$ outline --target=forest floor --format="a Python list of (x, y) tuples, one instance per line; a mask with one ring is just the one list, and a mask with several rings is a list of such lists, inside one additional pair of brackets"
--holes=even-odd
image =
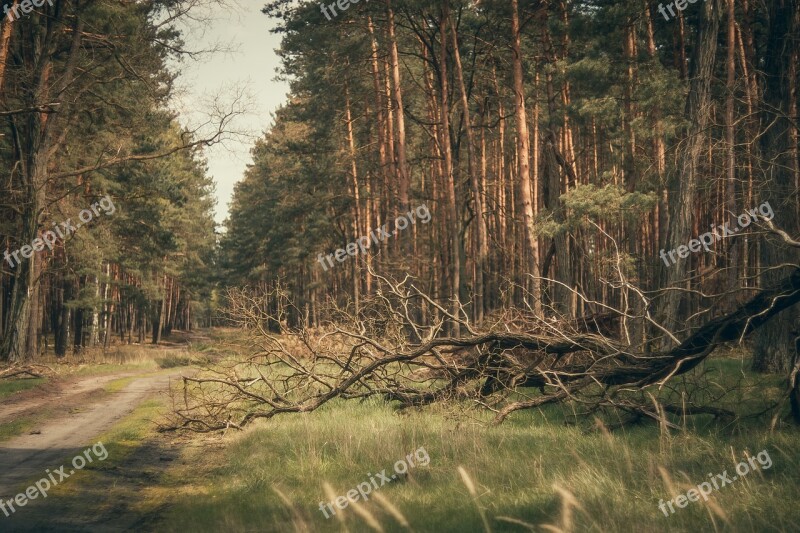
[[(334, 402), (313, 413), (286, 416), (256, 423), (241, 432), (201, 435), (156, 432), (156, 423), (171, 405), (165, 393), (169, 379), (196, 371), (193, 363), (215, 361), (234, 354), (228, 343), (239, 335), (233, 330), (212, 330), (191, 338), (178, 335), (157, 349), (149, 347), (129, 358), (122, 348), (113, 364), (89, 364), (49, 380), (32, 380), (34, 387), (9, 394), (0, 387), (0, 440), (0, 493), (5, 500), (63, 465), (95, 443), (102, 442), (109, 455), (104, 461), (95, 461), (53, 488), (46, 499), (33, 499), (7, 518), (0, 513), (0, 531), (156, 531), (160, 532), (427, 531), (794, 531), (800, 530), (800, 482), (796, 474), (800, 465), (800, 431), (787, 425), (770, 432), (768, 420), (756, 419), (723, 424), (708, 417), (671, 420), (682, 428), (674, 431), (649, 422), (610, 432), (601, 424), (577, 424), (573, 415), (580, 406), (565, 405), (516, 414), (500, 426), (490, 426), (490, 414), (461, 405), (435, 406), (399, 414), (382, 401)], [(724, 402), (754, 413), (780, 389), (780, 379), (749, 374), (747, 361), (730, 352), (708, 360), (702, 379), (731, 392)], [(708, 502), (692, 502), (666, 517), (658, 507), (661, 499), (668, 501), (709, 479), (709, 473), (735, 475), (735, 462), (767, 449), (770, 463), (713, 492)], [(373, 491), (368, 501), (352, 504), (327, 519), (319, 507), (374, 477), (422, 448), (430, 459)]]

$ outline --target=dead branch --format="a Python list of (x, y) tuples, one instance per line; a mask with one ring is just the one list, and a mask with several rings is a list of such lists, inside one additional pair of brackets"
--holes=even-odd
[(37, 372), (34, 370), (37, 366), (48, 371), (51, 375), (55, 373), (53, 369), (45, 365), (37, 364), (30, 364), (23, 366), (12, 366), (1, 371), (0, 372), (0, 379), (9, 379), (14, 377), (27, 375), (31, 378), (42, 378), (46, 375), (41, 370)]
[[(777, 285), (761, 291), (734, 311), (709, 321), (669, 351), (649, 353), (610, 334), (617, 319), (651, 321), (650, 317), (605, 309), (603, 317), (573, 320), (516, 313), (514, 320), (495, 319), (488, 327), (466, 322), (467, 313), (454, 313), (419, 290), (410, 277), (397, 282), (376, 274), (379, 287), (374, 296), (363, 299), (358, 313), (330, 303), (325, 313), (330, 319), (312, 332), (304, 325), (277, 335), (271, 325), (283, 322), (283, 315), (291, 304), (280, 294), (265, 295), (245, 289), (228, 292), (230, 320), (246, 328), (251, 335), (245, 359), (214, 368), (182, 381), (182, 406), (178, 401), (171, 419), (161, 427), (165, 430), (185, 429), (202, 432), (241, 428), (255, 420), (288, 413), (312, 412), (335, 398), (358, 399), (378, 398), (395, 403), (400, 408), (420, 406), (440, 401), (469, 401), (474, 405), (492, 410), (497, 424), (516, 411), (567, 401), (621, 410), (636, 419), (651, 419), (671, 427), (665, 416), (712, 415), (716, 418), (734, 418), (736, 413), (711, 405), (683, 405), (667, 404), (654, 411), (651, 405), (633, 399), (629, 393), (665, 383), (699, 366), (719, 345), (743, 339), (777, 314), (800, 302), (800, 268), (796, 268)], [(459, 320), (468, 335), (457, 337), (444, 336), (447, 321)], [(524, 387), (538, 387), (541, 394), (530, 396)], [(270, 311), (269, 303), (279, 301), (278, 314)], [(429, 318), (425, 323), (417, 319), (423, 309)]]

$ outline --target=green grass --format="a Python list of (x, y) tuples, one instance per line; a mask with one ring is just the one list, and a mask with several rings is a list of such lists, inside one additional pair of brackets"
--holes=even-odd
[(114, 393), (119, 392), (135, 381), (143, 378), (161, 375), (165, 375), (170, 373), (173, 367), (165, 367), (164, 369), (151, 372), (137, 374), (133, 376), (124, 377), (111, 381), (104, 385), (103, 390), (110, 393)]
[[(163, 412), (165, 405), (163, 401), (155, 399), (145, 401), (109, 430), (95, 438), (90, 442), (85, 443), (86, 449), (97, 443), (102, 443), (108, 454), (107, 458), (102, 461), (95, 461), (85, 466), (81, 471), (83, 485), (91, 485), (91, 472), (104, 471), (113, 471), (123, 464), (130, 455), (134, 453), (144, 439), (153, 434), (154, 430), (152, 421)], [(81, 483), (71, 482), (56, 487), (64, 492), (53, 491), (54, 495), (67, 495), (81, 492)], [(74, 456), (64, 456), (62, 463), (70, 461)]]
[[(492, 531), (523, 531), (549, 524), (569, 531), (681, 531), (708, 530), (733, 531), (792, 531), (800, 521), (800, 483), (796, 475), (800, 462), (800, 434), (795, 430), (768, 431), (766, 421), (749, 421), (730, 426), (703, 416), (685, 420), (686, 430), (663, 432), (653, 423), (627, 427), (611, 434), (605, 431), (586, 432), (586, 424), (571, 424), (573, 407), (562, 406), (515, 414), (501, 426), (490, 426), (491, 416), (461, 405), (461, 409), (436, 407), (399, 415), (382, 402), (335, 402), (311, 414), (281, 416), (229, 437), (224, 453), (204, 449), (187, 452), (189, 467), (170, 473), (174, 498), (161, 531), (291, 531), (295, 529), (313, 531), (369, 531), (368, 523), (350, 506), (337, 512), (345, 522), (324, 518), (318, 505), (348, 491), (383, 469), (391, 473), (394, 462), (423, 446), (430, 456), (430, 466), (412, 469), (408, 480), (388, 484), (376, 491), (397, 507), (415, 531), (483, 531), (480, 511), (484, 512)], [(770, 469), (750, 474), (711, 494), (712, 504), (691, 503), (668, 518), (658, 509), (659, 499), (668, 500), (707, 480), (708, 473), (734, 472), (735, 460), (767, 450), (774, 464)], [(738, 360), (716, 359), (708, 363), (709, 373), (691, 378), (710, 381), (723, 388), (735, 382), (743, 389), (722, 400), (734, 404), (747, 395), (751, 403), (763, 402), (781, 380), (750, 376)], [(374, 497), (362, 506), (386, 531), (406, 531)], [(457, 468), (463, 467), (477, 491), (473, 499)], [(330, 483), (335, 494), (326, 496), (324, 482)]]
[[(39, 419), (30, 417), (24, 418), (15, 417), (13, 420), (0, 423), (0, 442), (4, 441), (29, 431), (37, 422)], [(17, 392), (34, 388), (46, 383), (47, 378), (29, 378), (31, 379), (4, 380), (0, 382), (0, 400), (7, 398)]]
[(159, 368), (157, 363), (152, 360), (144, 360), (140, 362), (120, 364), (114, 363), (94, 363), (83, 365), (75, 369), (69, 374), (82, 377), (99, 376), (122, 372), (133, 372), (145, 370), (156, 370)]
[(17, 392), (34, 388), (43, 384), (46, 382), (46, 378), (25, 378), (27, 379), (22, 379), (0, 380), (0, 400), (1, 400)]
[(29, 417), (24, 419), (17, 418), (9, 422), (0, 423), (0, 442), (4, 441), (22, 434), (29, 430), (37, 423), (38, 419)]
[(113, 393), (118, 392), (122, 390), (126, 387), (132, 382), (142, 377), (140, 374), (135, 376), (120, 378), (112, 381), (106, 384), (103, 388), (106, 392)]
[(112, 470), (124, 462), (125, 458), (132, 454), (145, 438), (153, 434), (154, 429), (153, 422), (164, 411), (165, 403), (159, 399), (150, 399), (141, 404), (121, 421), (108, 431), (96, 438), (94, 442), (103, 442), (109, 454), (108, 459), (97, 466), (97, 470)]
[[(569, 404), (516, 413), (500, 426), (491, 425), (492, 415), (466, 404), (431, 407), (398, 413), (382, 401), (334, 401), (315, 412), (301, 415), (283, 415), (225, 435), (154, 435), (153, 423), (167, 405), (161, 400), (148, 401), (97, 440), (105, 443), (110, 458), (94, 465), (54, 496), (54, 506), (76, 524), (88, 509), (95, 516), (116, 516), (119, 502), (144, 521), (139, 529), (170, 532), (261, 531), (370, 531), (369, 520), (388, 531), (453, 532), (485, 531), (482, 515), (491, 531), (796, 531), (800, 522), (800, 479), (800, 431), (784, 426), (770, 433), (768, 419), (743, 419), (735, 423), (704, 416), (670, 418), (682, 429), (665, 429), (650, 421), (609, 432), (604, 428), (618, 420), (608, 415), (601, 421), (574, 417), (586, 407)], [(677, 402), (715, 400), (714, 405), (751, 414), (774, 402), (783, 386), (782, 377), (751, 375), (747, 361), (731, 357), (714, 357), (699, 369), (677, 379), (657, 394), (662, 401)], [(357, 510), (353, 504), (326, 520), (318, 508), (385, 469), (390, 476), (395, 463), (421, 447), (430, 455), (430, 465), (411, 469), (408, 477), (382, 486)], [(695, 502), (667, 517), (658, 508), (660, 499), (670, 500), (707, 480), (710, 473), (735, 475), (735, 463), (766, 449), (772, 461), (771, 469), (753, 472), (712, 493), (710, 503)], [(231, 355), (214, 334), (210, 346), (196, 346), (191, 353)], [(701, 384), (704, 391), (687, 397), (680, 385)], [(107, 384), (116, 390), (130, 381), (126, 378)], [(180, 450), (175, 462), (160, 455)], [(399, 520), (391, 514), (385, 501), (404, 517)]]

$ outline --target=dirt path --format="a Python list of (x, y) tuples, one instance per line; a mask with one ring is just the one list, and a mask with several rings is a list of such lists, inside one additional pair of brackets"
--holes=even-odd
[[(152, 486), (172, 462), (179, 459), (180, 445), (175, 436), (153, 433), (138, 441), (132, 450), (127, 448), (124, 458), (109, 459), (108, 467), (94, 468), (90, 477), (76, 475), (76, 481), (72, 484), (72, 459), (97, 442), (99, 435), (110, 429), (147, 399), (167, 392), (170, 380), (195, 373), (196, 367), (183, 366), (157, 371), (149, 369), (127, 370), (103, 375), (49, 380), (40, 386), (14, 394), (0, 402), (0, 424), (22, 419), (34, 421), (30, 434), (16, 436), (0, 443), (0, 498), (6, 502), (39, 480), (48, 477), (48, 470), (65, 488), (46, 500), (38, 497), (6, 516), (0, 510), (0, 531), (25, 533), (46, 531), (69, 532), (156, 531), (162, 510), (167, 507), (167, 497), (149, 506), (141, 497), (143, 488)], [(191, 352), (193, 343), (206, 343), (212, 340), (202, 334), (179, 332), (157, 347), (148, 348), (154, 360), (173, 355), (183, 358)], [(132, 378), (125, 387), (115, 392), (104, 390), (109, 383), (123, 378)]]
[[(118, 392), (103, 394), (103, 398), (87, 404), (78, 403), (76, 407), (70, 408), (63, 412), (74, 401), (65, 401), (65, 397), (51, 397), (43, 401), (37, 400), (24, 401), (3, 411), (0, 417), (53, 404), (62, 410), (61, 416), (48, 420), (37, 427), (39, 433), (19, 436), (0, 444), (0, 498), (9, 499), (34, 480), (45, 476), (45, 469), (57, 470), (62, 464), (67, 464), (70, 459), (84, 450), (100, 434), (109, 428), (118, 420), (133, 410), (150, 395), (168, 390), (169, 379), (192, 371), (184, 368), (168, 373), (137, 379)], [(68, 396), (73, 400), (78, 400), (108, 382), (131, 374), (117, 374), (112, 376), (105, 376), (80, 380), (78, 389)]]
[[(44, 408), (69, 405), (74, 406), (82, 406), (91, 401), (91, 397), (95, 395), (107, 384), (118, 379), (140, 375), (151, 371), (131, 371), (79, 378), (69, 378), (50, 381), (38, 387), (20, 392), (3, 399), (0, 403), (0, 423), (8, 422), (23, 415), (31, 414)], [(195, 342), (207, 342), (211, 340), (208, 336), (195, 332), (175, 332), (169, 340), (163, 340), (159, 346), (147, 346), (143, 347), (152, 351), (154, 357), (159, 356), (163, 357), (171, 353), (183, 353), (189, 344)]]
[(24, 414), (54, 405), (63, 405), (67, 403), (72, 403), (75, 397), (96, 391), (112, 381), (122, 378), (136, 376), (136, 371), (97, 376), (92, 376), (80, 379), (70, 379), (47, 383), (40, 387), (20, 392), (3, 400), (4, 403), (0, 404), (0, 423), (9, 422), (16, 418), (20, 413)]

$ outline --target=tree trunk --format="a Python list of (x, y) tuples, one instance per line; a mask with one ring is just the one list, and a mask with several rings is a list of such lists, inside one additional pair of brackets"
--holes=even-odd
[(476, 251), (473, 286), (474, 294), (474, 317), (476, 321), (482, 321), (484, 310), (484, 271), (486, 267), (487, 247), (486, 227), (484, 221), (483, 192), (480, 185), (479, 171), (475, 156), (476, 146), (472, 128), (472, 124), (468, 96), (464, 80), (463, 70), (458, 41), (457, 30), (448, 11), (447, 16), (452, 32), (451, 34), (455, 67), (455, 76), (459, 86), (467, 140), (468, 168), (475, 211), (474, 215)]
[[(530, 138), (528, 129), (522, 61), (518, 0), (512, 0), (512, 32), (513, 72), (516, 114), (518, 164), (519, 172), (518, 178), (519, 201), (523, 209), (523, 216), (526, 240), (531, 261), (529, 271), (532, 277), (533, 307), (534, 312), (537, 316), (542, 317), (541, 291), (539, 265), (539, 247), (535, 229), (535, 219), (537, 206), (533, 202), (535, 192), (532, 193), (530, 161)], [(538, 191), (538, 182), (533, 185), (533, 191)]]
[[(358, 178), (357, 156), (351, 109), (351, 104), (349, 88), (349, 84), (345, 81), (345, 112), (346, 132), (351, 168), (350, 176), (354, 207), (353, 208), (353, 220), (354, 240), (367, 233), (360, 223), (362, 219), (360, 193)], [(360, 306), (360, 289), (361, 269), (358, 267), (365, 258), (358, 256), (351, 262), (353, 299), (355, 307), (355, 312), (358, 313)]]
[[(84, 345), (84, 308), (77, 307), (73, 313), (74, 326), (73, 347), (73, 353), (77, 355), (81, 353)], [(73, 281), (73, 294), (77, 296), (80, 294), (81, 281), (81, 277), (79, 277)]]
[(107, 277), (105, 293), (108, 300), (107, 304), (107, 308), (104, 339), (103, 350), (107, 351), (109, 347), (112, 334), (112, 328), (113, 316), (115, 309), (115, 301), (114, 296), (115, 292), (116, 268), (112, 267), (110, 261), (107, 265)]
[[(762, 149), (769, 164), (760, 192), (761, 202), (768, 202), (773, 210), (776, 224), (790, 235), (797, 235), (800, 230), (800, 224), (796, 215), (797, 191), (794, 184), (797, 178), (796, 145), (792, 146), (796, 139), (796, 125), (790, 111), (797, 96), (792, 91), (791, 76), (796, 76), (796, 65), (798, 49), (797, 35), (800, 30), (800, 2), (796, 0), (775, 0), (769, 3), (769, 28), (764, 73), (765, 84), (762, 117), (762, 127), (766, 128), (762, 137)], [(784, 372), (788, 370), (794, 354), (794, 346), (791, 332), (798, 327), (796, 316), (785, 313), (766, 324), (756, 335), (753, 369), (762, 372)], [(782, 264), (799, 264), (800, 254), (795, 248), (788, 247), (783, 243), (768, 239), (761, 248), (762, 268), (776, 267)], [(774, 269), (761, 275), (762, 286), (767, 286), (785, 274), (785, 269)]]
[(69, 339), (69, 332), (71, 317), (71, 313), (70, 308), (66, 305), (72, 297), (71, 291), (72, 287), (72, 283), (61, 273), (59, 276), (59, 284), (56, 289), (56, 303), (55, 301), (56, 313), (55, 342), (55, 351), (56, 357), (61, 358), (66, 356)]
[[(52, 123), (60, 118), (49, 119), (49, 114), (42, 112), (32, 112), (25, 115), (24, 123), (26, 135), (14, 138), (15, 149), (19, 154), (21, 189), (25, 200), (20, 214), (22, 230), (18, 242), (25, 243), (32, 242), (38, 235), (40, 220), (46, 207), (47, 164), (48, 154), (56, 148), (53, 141), (55, 128)], [(42, 255), (35, 254), (19, 265), (12, 298), (10, 322), (15, 330), (0, 341), (0, 359), (16, 360), (33, 358), (37, 353), (41, 320), (39, 296), (39, 282), (42, 271)], [(51, 103), (50, 94), (61, 95), (72, 82), (83, 35), (83, 17), (76, 17), (72, 27), (72, 39), (63, 74), (59, 76), (55, 87), (51, 87), (52, 59), (55, 55), (56, 40), (52, 34), (58, 24), (49, 24), (45, 31), (31, 34), (32, 46), (28, 47), (24, 56), (26, 63), (34, 70), (31, 75), (33, 90), (27, 93), (23, 103), (31, 109), (45, 102)], [(67, 116), (72, 102), (64, 100), (59, 110), (61, 116)]]
[[(6, 16), (2, 22), (2, 29), (0, 29), (0, 93), (2, 93), (3, 89), (6, 72), (9, 53), (12, 34), (12, 30), (14, 26), (13, 22)], [(18, 4), (19, 0), (14, 0), (9, 6), (9, 10), (13, 9)]]
[[(452, 302), (451, 311), (455, 316), (459, 311), (461, 280), (460, 227), (456, 202), (456, 195), (452, 151), (450, 118), (449, 89), (447, 65), (447, 19), (449, 12), (449, 0), (443, 0), (440, 25), (441, 49), (440, 60), (441, 104), (440, 109), (442, 126), (441, 132), (442, 139), (441, 144), (444, 157), (444, 175), (447, 200), (448, 222), (450, 233), (450, 247), (451, 271), (450, 298)], [(460, 330), (459, 325), (452, 321), (450, 335), (457, 336)]]
[[(693, 216), (697, 193), (697, 185), (706, 137), (706, 129), (711, 117), (711, 87), (717, 47), (717, 36), (719, 31), (722, 0), (707, 0), (703, 7), (703, 13), (691, 64), (690, 86), (686, 107), (686, 118), (692, 122), (687, 133), (686, 147), (680, 162), (678, 174), (673, 177), (670, 197), (671, 211), (669, 231), (666, 249), (676, 249), (680, 245), (685, 245), (690, 240), (693, 227)], [(685, 293), (679, 290), (669, 290), (661, 301), (660, 314), (663, 326), (670, 331), (676, 331), (676, 326), (680, 323), (679, 308), (681, 301), (686, 301), (687, 297)], [(684, 258), (676, 257), (678, 262), (666, 268), (666, 286), (675, 289), (683, 288), (689, 268), (690, 257)]]
[[(730, 227), (736, 227), (736, 217), (739, 212), (736, 200), (736, 168), (735, 145), (735, 100), (734, 95), (736, 79), (735, 72), (736, 34), (735, 27), (735, 7), (734, 0), (726, 0), (727, 6), (727, 46), (726, 69), (727, 76), (726, 85), (727, 92), (725, 117), (727, 158), (726, 205)], [(729, 310), (735, 309), (737, 298), (735, 290), (738, 286), (739, 240), (731, 239), (729, 249), (729, 255), (727, 287), (731, 294), (729, 301)]]
[(164, 321), (164, 317), (166, 310), (166, 302), (167, 296), (166, 292), (167, 288), (167, 274), (165, 273), (163, 277), (163, 289), (164, 293), (162, 298), (157, 316), (153, 324), (153, 344), (159, 344), (161, 340)]
[(93, 278), (92, 284), (94, 287), (94, 301), (91, 312), (92, 316), (91, 327), (89, 338), (89, 346), (92, 347), (99, 344), (99, 313), (97, 300), (99, 299), (100, 291), (100, 286), (99, 281), (96, 275), (92, 275), (92, 280)]
[(396, 37), (394, 13), (390, 0), (386, 0), (387, 5), (389, 38), (393, 85), (392, 97), (393, 101), (393, 106), (396, 111), (397, 136), (396, 141), (399, 196), (399, 215), (408, 211), (409, 203), (410, 171), (408, 165), (406, 150), (406, 135), (404, 114), (403, 97), (401, 87), (401, 79), (397, 41)]

